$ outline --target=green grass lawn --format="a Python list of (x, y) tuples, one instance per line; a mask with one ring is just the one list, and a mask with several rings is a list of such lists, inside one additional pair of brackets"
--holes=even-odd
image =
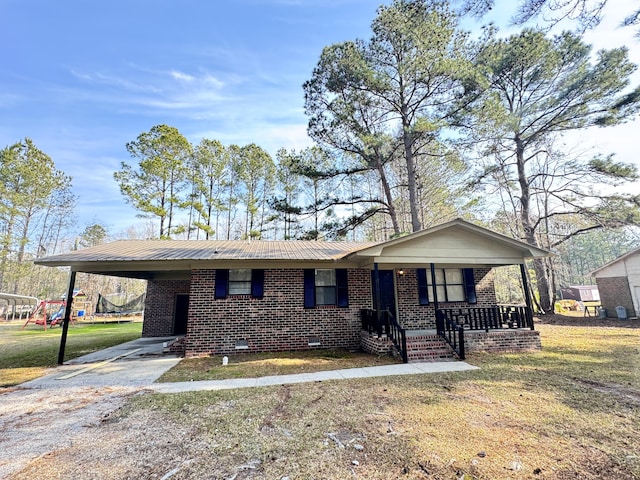
[[(46, 330), (31, 324), (21, 331), (22, 323), (13, 322), (9, 324), (0, 324), (0, 387), (12, 386), (41, 376), (48, 367), (54, 367), (57, 363), (62, 328), (58, 327), (50, 328)], [(108, 347), (132, 340), (140, 337), (142, 328), (142, 322), (129, 323), (79, 324), (69, 327), (65, 352), (65, 360), (78, 357)]]

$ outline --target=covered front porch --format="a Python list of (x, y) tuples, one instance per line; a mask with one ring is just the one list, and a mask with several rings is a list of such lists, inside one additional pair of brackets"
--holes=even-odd
[[(362, 334), (390, 340), (404, 362), (410, 361), (413, 343), (425, 343), (425, 338), (436, 337), (439, 342), (445, 342), (457, 358), (464, 359), (469, 350), (508, 350), (510, 342), (514, 350), (540, 348), (539, 337), (534, 331), (532, 303), (525, 261), (530, 258), (546, 256), (548, 252), (459, 220), (442, 229), (434, 228), (355, 253), (362, 267), (371, 269), (372, 283), (372, 309), (361, 309)], [(524, 303), (517, 305), (499, 305), (496, 300), (493, 278), (493, 268), (518, 264)], [(407, 288), (411, 284), (417, 285), (417, 289)]]
[[(539, 348), (539, 339), (536, 332), (533, 336), (528, 332), (535, 331), (531, 306), (513, 305), (497, 305), (492, 307), (445, 308), (436, 310), (436, 328), (414, 329), (403, 328), (389, 310), (382, 310), (379, 315), (375, 309), (361, 309), (361, 323), (363, 332), (374, 342), (387, 339), (387, 343), (394, 348), (399, 357), (406, 363), (413, 356), (416, 360), (454, 358), (464, 360), (468, 351), (505, 351), (515, 349), (524, 349)], [(380, 353), (383, 347), (377, 346), (376, 353)], [(447, 348), (442, 349), (442, 342), (447, 344)]]

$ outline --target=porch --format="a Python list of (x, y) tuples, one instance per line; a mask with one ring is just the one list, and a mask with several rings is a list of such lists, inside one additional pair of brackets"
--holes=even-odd
[[(539, 333), (534, 331), (533, 315), (530, 307), (519, 305), (498, 305), (490, 307), (478, 307), (444, 308), (436, 310), (436, 329), (411, 330), (403, 328), (389, 310), (378, 311), (371, 309), (361, 309), (361, 320), (363, 335), (363, 347), (369, 350), (376, 340), (393, 349), (405, 363), (413, 361), (457, 358), (464, 360), (467, 353), (471, 351), (512, 351), (540, 349)], [(377, 346), (378, 353), (385, 347)]]

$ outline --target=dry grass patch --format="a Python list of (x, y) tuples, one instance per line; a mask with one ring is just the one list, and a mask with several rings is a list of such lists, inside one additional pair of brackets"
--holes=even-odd
[(378, 356), (360, 352), (352, 352), (344, 350), (312, 350), (308, 351), (249, 354), (241, 354), (228, 357), (228, 365), (222, 365), (222, 356), (217, 356), (185, 359), (159, 378), (158, 382), (172, 382), (206, 380), (216, 380), (236, 378), (253, 378), (274, 375), (294, 374), (382, 365), (397, 363), (399, 361), (388, 356)]
[(326, 382), (228, 391), (140, 395), (98, 427), (79, 434), (72, 447), (37, 461), (13, 478), (160, 478), (171, 473), (171, 479), (207, 478), (218, 479), (333, 479), (360, 478), (376, 480), (399, 479), (640, 479), (640, 369), (640, 329), (607, 329), (541, 325), (543, 352), (514, 355), (472, 355), (468, 361), (482, 368), (476, 371)]

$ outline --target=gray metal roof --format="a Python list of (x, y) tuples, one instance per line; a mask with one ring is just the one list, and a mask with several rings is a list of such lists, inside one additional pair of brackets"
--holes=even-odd
[(372, 242), (330, 242), (308, 241), (224, 241), (158, 240), (122, 240), (85, 249), (39, 259), (35, 263), (51, 266), (63, 266), (78, 262), (145, 261), (174, 261), (187, 260), (191, 261), (230, 260), (271, 260), (294, 261), (319, 260), (323, 261), (337, 260), (353, 252), (376, 244)]
[(6, 301), (10, 305), (37, 305), (39, 301), (36, 297), (27, 296), (5, 293), (0, 293), (0, 300)]
[(36, 264), (54, 267), (69, 266), (74, 271), (139, 278), (155, 278), (188, 279), (194, 269), (233, 268), (333, 268), (338, 262), (342, 268), (371, 268), (375, 263), (388, 268), (425, 264), (495, 266), (522, 263), (525, 258), (547, 256), (547, 252), (460, 219), (457, 219), (429, 229), (385, 242), (266, 241), (122, 240), (81, 250), (34, 260)]

